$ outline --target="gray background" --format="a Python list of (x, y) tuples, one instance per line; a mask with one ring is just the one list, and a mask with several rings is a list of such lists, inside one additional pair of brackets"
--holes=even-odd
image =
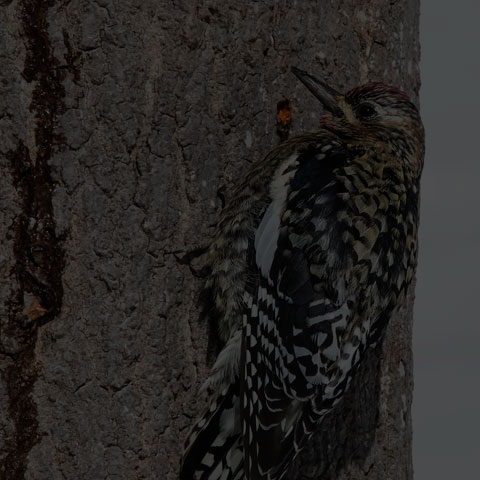
[(478, 309), (480, 260), (479, 249), (480, 226), (479, 201), (480, 159), (478, 144), (480, 133), (478, 114), (480, 107), (479, 85), (480, 57), (478, 50), (480, 46), (480, 2), (473, 0), (450, 1), (422, 0), (421, 5), (421, 64), (422, 86), (420, 99), (427, 136), (426, 164), (423, 179), (420, 249), (414, 331), (415, 384), (414, 397), (414, 463), (416, 480), (462, 478), (478, 478), (478, 459), (480, 455), (480, 391), (479, 378), (480, 356), (480, 328)]

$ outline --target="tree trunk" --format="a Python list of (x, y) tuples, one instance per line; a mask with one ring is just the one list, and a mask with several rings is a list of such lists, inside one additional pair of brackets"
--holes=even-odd
[[(0, 302), (0, 477), (4, 479), (176, 479), (183, 441), (206, 400), (196, 394), (213, 360), (216, 339), (200, 313), (197, 299), (203, 283), (201, 246), (209, 242), (223, 202), (250, 161), (266, 153), (280, 141), (276, 130), (276, 104), (284, 98), (293, 101), (292, 135), (318, 126), (319, 106), (289, 71), (292, 64), (321, 76), (341, 91), (371, 80), (381, 80), (399, 86), (416, 99), (419, 86), (418, 0), (268, 1), (119, 1), (1, 0), (1, 123), (0, 230), (2, 234)], [(299, 479), (411, 479), (411, 324), (412, 296), (390, 325), (379, 364), (372, 353), (340, 410), (330, 417), (298, 463)]]

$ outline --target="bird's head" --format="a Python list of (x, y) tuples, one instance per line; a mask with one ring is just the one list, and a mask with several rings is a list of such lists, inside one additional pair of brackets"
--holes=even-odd
[(362, 142), (381, 145), (390, 148), (392, 152), (402, 158), (411, 169), (415, 175), (420, 175), (423, 165), (424, 143), (424, 130), (418, 110), (405, 93), (398, 89), (379, 82), (366, 84), (351, 90), (345, 94), (341, 94), (317, 78), (299, 69), (292, 68), (293, 72), (308, 89), (318, 98), (329, 113), (328, 117), (322, 117), (322, 125), (338, 134), (355, 142)]

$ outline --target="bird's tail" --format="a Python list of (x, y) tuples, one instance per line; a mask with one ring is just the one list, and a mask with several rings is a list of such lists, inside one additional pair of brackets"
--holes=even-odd
[(239, 426), (239, 391), (238, 382), (234, 382), (223, 390), (212, 403), (210, 407), (196, 424), (185, 443), (185, 452), (183, 457), (180, 475), (180, 480), (243, 480), (243, 450), (241, 434)]

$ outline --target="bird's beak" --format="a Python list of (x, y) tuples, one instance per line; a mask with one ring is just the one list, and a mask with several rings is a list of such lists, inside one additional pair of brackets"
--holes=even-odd
[(335, 116), (342, 117), (344, 116), (343, 112), (339, 106), (337, 98), (341, 96), (341, 94), (320, 80), (304, 71), (292, 66), (291, 70), (302, 83), (310, 90), (312, 94), (320, 100), (325, 108)]

